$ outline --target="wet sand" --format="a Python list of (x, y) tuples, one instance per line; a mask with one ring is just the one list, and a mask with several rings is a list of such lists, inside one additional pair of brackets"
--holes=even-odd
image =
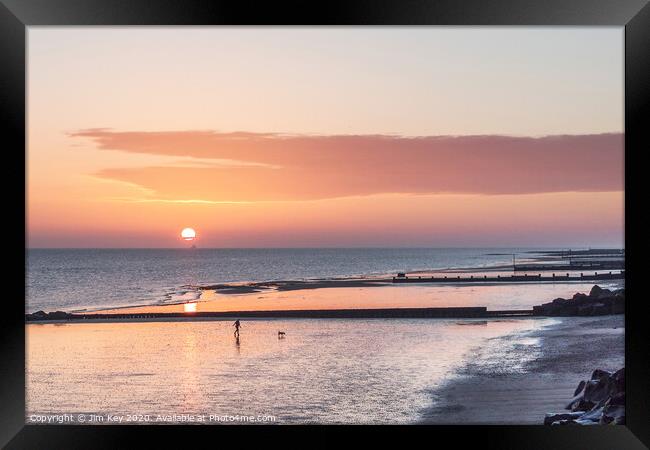
[(392, 283), (392, 278), (377, 278), (372, 280), (350, 279), (322, 280), (294, 281), (289, 280), (266, 282), (258, 282), (243, 284), (231, 284), (225, 283), (212, 285), (200, 286), (200, 290), (212, 290), (219, 293), (228, 294), (245, 294), (249, 293), (260, 292), (271, 289), (282, 292), (283, 291), (303, 290), (329, 288), (379, 287)]
[[(359, 288), (382, 287), (395, 285), (395, 281), (390, 277), (384, 276), (380, 277), (360, 279), (356, 278), (311, 280), (287, 280), (263, 282), (237, 283), (223, 283), (211, 285), (189, 286), (202, 291), (213, 291), (224, 294), (245, 294), (268, 291), (282, 292), (300, 290), (311, 290), (333, 288)], [(551, 280), (544, 279), (539, 281), (535, 278), (539, 273), (529, 274), (521, 273), (520, 277), (529, 276), (529, 280), (509, 279), (515, 275), (510, 271), (498, 271), (500, 273), (488, 274), (492, 271), (496, 271), (501, 268), (496, 267), (488, 270), (478, 271), (474, 269), (451, 269), (432, 272), (428, 271), (415, 272), (418, 276), (411, 276), (404, 279), (398, 279), (399, 285), (408, 282), (432, 283), (425, 278), (435, 277), (436, 285), (450, 286), (464, 285), (489, 286), (527, 282), (536, 284), (551, 281), (556, 284), (593, 282), (593, 280), (581, 279), (578, 272), (569, 270), (567, 274), (572, 277), (567, 279), (560, 276)], [(618, 282), (619, 278), (599, 280), (612, 283)], [(468, 275), (470, 273), (474, 275), (472, 280)], [(503, 277), (500, 279), (496, 279), (497, 274)], [(485, 281), (481, 280), (485, 276), (489, 277)], [(590, 272), (585, 275), (592, 275)]]
[[(559, 319), (557, 324), (531, 333), (527, 336), (533, 344), (529, 346), (515, 346), (498, 359), (491, 362), (485, 360), (490, 354), (493, 359), (494, 354), (485, 349), (478, 351), (476, 358), (459, 372), (460, 378), (452, 381), (432, 395), (434, 405), (423, 413), (423, 423), (435, 424), (542, 424), (545, 414), (549, 412), (563, 412), (579, 382), (590, 377), (592, 371), (597, 368), (614, 371), (624, 366), (624, 315), (593, 317), (574, 317)], [(494, 339), (492, 345), (506, 346), (508, 337)], [(526, 359), (526, 354), (535, 356), (521, 367), (518, 362)]]
[[(424, 284), (402, 285), (389, 283), (380, 287), (339, 287), (331, 289), (291, 289), (283, 291), (274, 289), (267, 289), (261, 292), (235, 294), (206, 289), (202, 291), (199, 300), (181, 303), (127, 307), (92, 311), (78, 311), (85, 314), (127, 314), (178, 313), (189, 312), (185, 309), (190, 305), (195, 313), (214, 312), (261, 311), (359, 309), (460, 307), (487, 307), (488, 311), (501, 310), (526, 310), (557, 297), (570, 297), (577, 292), (588, 292), (593, 287), (593, 283), (566, 284), (562, 283), (514, 284), (499, 284), (474, 286), (452, 285), (428, 285)], [(603, 287), (612, 287), (609, 283)]]

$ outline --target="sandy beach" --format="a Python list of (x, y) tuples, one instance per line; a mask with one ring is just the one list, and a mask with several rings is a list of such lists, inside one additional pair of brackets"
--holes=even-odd
[[(432, 394), (433, 406), (423, 413), (423, 423), (430, 424), (542, 424), (545, 414), (551, 412), (563, 412), (579, 382), (588, 378), (595, 368), (614, 371), (624, 366), (624, 315), (598, 317), (573, 317), (558, 319), (556, 323), (530, 333), (528, 345), (517, 345), (502, 353), (502, 358), (494, 358), (494, 353), (487, 348), (479, 349), (474, 360), (459, 371), (460, 378), (450, 382)], [(507, 347), (508, 336), (494, 339), (488, 347)], [(484, 360), (490, 355), (491, 361)]]

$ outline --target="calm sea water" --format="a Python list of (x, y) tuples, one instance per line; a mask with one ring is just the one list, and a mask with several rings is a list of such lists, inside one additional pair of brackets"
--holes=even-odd
[(198, 249), (29, 249), (27, 253), (27, 291), (26, 308), (28, 312), (57, 310), (72, 311), (86, 309), (157, 304), (195, 298), (199, 295), (183, 286), (227, 282), (287, 280), (386, 274), (402, 271), (472, 267), (487, 267), (510, 264), (515, 251), (522, 258), (529, 249), (471, 248), (463, 249)]

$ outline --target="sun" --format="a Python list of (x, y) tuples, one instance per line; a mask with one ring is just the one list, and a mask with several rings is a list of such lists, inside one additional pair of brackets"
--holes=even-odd
[(181, 238), (184, 240), (189, 241), (193, 241), (196, 237), (196, 233), (194, 229), (190, 228), (184, 228), (181, 232)]

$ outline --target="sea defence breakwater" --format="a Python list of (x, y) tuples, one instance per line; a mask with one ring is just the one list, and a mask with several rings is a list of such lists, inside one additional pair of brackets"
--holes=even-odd
[[(304, 319), (350, 319), (396, 318), (403, 319), (439, 318), (483, 318), (488, 317), (487, 307), (450, 307), (448, 308), (393, 308), (369, 309), (299, 310), (243, 311), (209, 312), (137, 313), (118, 313), (104, 314), (100, 313), (72, 314), (60, 311), (49, 313), (41, 311), (26, 315), (26, 320), (30, 322), (49, 321), (72, 321), (111, 320), (199, 320), (244, 318), (249, 319), (295, 318)], [(524, 312), (528, 315), (532, 314), (531, 310)], [(514, 314), (521, 313), (515, 310)]]
[(495, 276), (487, 276), (489, 275), (463, 277), (459, 275), (455, 277), (445, 276), (398, 276), (392, 278), (392, 283), (470, 283), (474, 282), (487, 283), (500, 282), (509, 283), (518, 282), (516, 283), (529, 282), (533, 283), (544, 282), (577, 281), (599, 281), (625, 279), (625, 270), (617, 272), (596, 272), (592, 274), (588, 274), (580, 273), (579, 275), (561, 274), (552, 273), (551, 275), (545, 275), (541, 274), (529, 275), (530, 274), (503, 276), (499, 275)]

